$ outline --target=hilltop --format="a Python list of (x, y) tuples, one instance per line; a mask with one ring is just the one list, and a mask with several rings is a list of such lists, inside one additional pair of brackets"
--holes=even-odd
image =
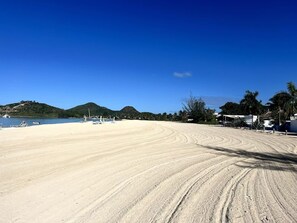
[(120, 112), (125, 113), (130, 113), (139, 114), (140, 112), (135, 109), (135, 108), (131, 106), (128, 106), (124, 107), (124, 108), (120, 110)]
[(33, 101), (20, 101), (22, 102), (9, 104), (2, 106), (0, 106), (0, 114), (8, 114), (13, 117), (39, 117), (52, 118), (63, 117), (67, 117), (66, 111), (62, 109), (43, 103), (41, 103)]
[(116, 112), (112, 110), (102, 106), (97, 105), (97, 104), (92, 102), (88, 102), (88, 103), (81, 105), (79, 105), (70, 109), (69, 109), (66, 111), (76, 117), (78, 116), (81, 117), (85, 115), (89, 115), (89, 110), (92, 116), (107, 116), (115, 114)]
[(83, 117), (84, 115), (88, 116), (90, 111), (90, 116), (100, 116), (107, 117), (111, 116), (119, 118), (140, 119), (142, 118), (142, 114), (146, 115), (147, 113), (142, 113), (138, 111), (132, 106), (126, 106), (118, 111), (114, 110), (98, 105), (95, 103), (91, 102), (81, 105), (79, 105), (69, 109), (63, 109), (52, 106), (44, 103), (40, 103), (35, 101), (20, 101), (22, 102), (13, 103), (5, 105), (0, 106), (0, 115), (8, 114), (12, 117), (37, 117), (52, 118)]

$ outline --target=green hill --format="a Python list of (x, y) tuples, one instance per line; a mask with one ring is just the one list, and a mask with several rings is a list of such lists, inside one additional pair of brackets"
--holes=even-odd
[(120, 110), (120, 113), (137, 114), (141, 113), (135, 109), (135, 108), (131, 106), (127, 106), (125, 107), (124, 108)]
[(103, 107), (91, 102), (88, 103), (84, 104), (83, 104), (67, 110), (68, 114), (72, 115), (74, 117), (81, 117), (85, 115), (88, 116), (90, 111), (91, 116), (105, 116), (114, 115), (116, 112), (105, 107)]
[(117, 113), (117, 117), (121, 119), (137, 119), (141, 118), (140, 114), (142, 114), (133, 107), (131, 106), (127, 106), (125, 107), (119, 111)]
[(115, 117), (119, 119), (155, 119), (153, 113), (146, 112), (142, 113), (138, 111), (132, 106), (127, 106), (119, 111), (112, 110), (105, 107), (103, 107), (91, 102), (71, 108), (66, 110), (51, 106), (44, 103), (40, 103), (33, 101), (21, 101), (21, 102), (4, 105), (0, 105), (0, 116), (5, 115), (3, 114), (8, 114), (12, 117), (26, 117), (63, 118), (73, 117), (82, 118), (84, 115), (89, 116), (89, 110), (91, 116)]
[(50, 118), (67, 117), (67, 114), (65, 110), (55, 107), (43, 103), (39, 103), (34, 101), (20, 101), (22, 102), (9, 104), (0, 107), (0, 113), (2, 114), (6, 114), (6, 113), (13, 117), (15, 116), (32, 117), (45, 117)]

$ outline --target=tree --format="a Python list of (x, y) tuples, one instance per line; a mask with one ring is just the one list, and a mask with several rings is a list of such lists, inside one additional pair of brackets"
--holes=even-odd
[(208, 109), (205, 108), (205, 103), (201, 98), (197, 98), (191, 95), (190, 96), (185, 102), (183, 105), (183, 108), (184, 110), (188, 116), (188, 118), (193, 119), (193, 122), (198, 123), (198, 122), (202, 122), (211, 121), (213, 117), (212, 117), (214, 113), (214, 110)]
[(226, 115), (237, 115), (242, 113), (241, 110), (241, 108), (239, 104), (237, 103), (232, 102), (228, 102), (224, 104), (224, 105), (220, 107), (221, 111), (220, 113)]
[(270, 98), (268, 103), (266, 103), (270, 106), (268, 107), (273, 110), (284, 109), (286, 105), (291, 98), (290, 94), (284, 91), (277, 93), (271, 98)]
[(217, 122), (216, 117), (214, 114), (215, 110), (208, 108), (205, 110), (205, 121), (208, 122), (215, 123)]
[(197, 98), (191, 95), (190, 94), (190, 98), (186, 99), (186, 101), (183, 107), (187, 114), (190, 119), (193, 119), (193, 122), (198, 123), (196, 122), (204, 121), (205, 117), (205, 103), (201, 98)]
[(296, 110), (297, 98), (297, 90), (294, 83), (292, 82), (288, 82), (287, 85), (287, 91), (283, 91), (276, 93), (271, 99), (270, 97), (268, 104), (269, 108), (272, 113), (272, 117), (276, 120), (279, 125), (284, 124), (286, 120), (290, 118), (290, 116), (295, 114)]
[(290, 98), (286, 105), (287, 108), (288, 106), (289, 114), (290, 115), (294, 115), (297, 111), (296, 107), (297, 103), (297, 89), (294, 83), (292, 82), (288, 82), (287, 85), (287, 89), (288, 93), (290, 96)]
[(178, 116), (180, 121), (185, 122), (187, 121), (187, 112), (183, 110), (181, 110), (180, 109), (179, 114)]
[(167, 113), (165, 111), (161, 116), (161, 120), (163, 121), (167, 121)]
[(175, 121), (179, 121), (179, 117), (177, 113), (175, 112), (172, 117), (172, 120)]
[(274, 120), (278, 120), (277, 123), (279, 124), (284, 123), (287, 118), (289, 117), (288, 104), (289, 103), (291, 98), (290, 94), (284, 91), (277, 93), (271, 98), (270, 98), (268, 103), (270, 111), (272, 112), (271, 116), (272, 116)]
[(240, 102), (241, 110), (243, 115), (256, 114), (260, 114), (263, 110), (263, 106), (260, 101), (257, 100), (257, 96), (259, 95), (258, 91), (252, 92), (248, 90), (247, 90), (245, 94), (243, 99)]
[(170, 112), (167, 116), (167, 120), (170, 121), (174, 121), (173, 116)]

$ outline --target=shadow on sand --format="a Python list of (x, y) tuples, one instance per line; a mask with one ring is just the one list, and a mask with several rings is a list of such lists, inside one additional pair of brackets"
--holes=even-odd
[(259, 168), (280, 171), (288, 171), (297, 173), (297, 154), (287, 153), (274, 153), (266, 152), (266, 153), (242, 150), (243, 149), (232, 149), (220, 147), (198, 145), (203, 147), (216, 152), (216, 154), (225, 155), (225, 156), (242, 158), (246, 160), (239, 161), (242, 164), (234, 164), (237, 166), (244, 168)]

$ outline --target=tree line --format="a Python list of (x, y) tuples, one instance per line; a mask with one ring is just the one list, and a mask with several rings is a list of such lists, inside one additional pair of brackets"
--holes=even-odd
[[(261, 100), (258, 99), (259, 93), (258, 91), (251, 91), (247, 90), (242, 98), (239, 103), (232, 102), (228, 102), (219, 108), (221, 109), (219, 114), (224, 115), (256, 115), (260, 117), (257, 122), (258, 126), (265, 119), (273, 119), (277, 125), (285, 124), (286, 120), (290, 119), (290, 117), (297, 113), (297, 92), (296, 85), (292, 82), (287, 82), (287, 90), (278, 92), (272, 96), (266, 104), (263, 104)], [(218, 121), (215, 116), (215, 110), (206, 107), (205, 102), (200, 98), (195, 97), (191, 95), (188, 99), (186, 99), (182, 109), (179, 113), (174, 115), (173, 121), (180, 121), (198, 123), (215, 123)]]
[(288, 82), (286, 91), (282, 91), (278, 92), (272, 96), (266, 104), (262, 104), (262, 101), (257, 99), (259, 92), (257, 91), (252, 92), (247, 90), (243, 98), (239, 103), (229, 102), (225, 103), (224, 105), (220, 107), (221, 111), (220, 114), (227, 115), (258, 115), (262, 119), (273, 119), (277, 125), (281, 125), (285, 123), (290, 117), (297, 113), (297, 92), (296, 85), (292, 82)]
[(184, 103), (182, 104), (182, 108), (179, 112), (171, 113), (161, 113), (157, 114), (149, 113), (142, 113), (139, 117), (139, 119), (148, 120), (169, 121), (185, 122), (200, 123), (212, 123), (212, 124), (216, 123), (216, 118), (214, 115), (215, 110), (213, 109), (207, 108), (205, 102), (200, 98), (190, 95), (190, 97), (184, 100)]
[[(90, 103), (67, 110), (63, 110), (55, 107), (33, 101), (21, 101), (20, 103), (12, 104), (5, 106), (0, 106), (0, 112), (4, 113), (9, 112), (15, 115), (49, 117), (81, 117), (87, 110), (87, 108), (91, 108), (92, 114), (101, 115), (105, 117), (111, 116), (120, 119), (133, 119), (148, 120), (171, 121), (202, 123), (209, 123), (213, 124), (217, 123), (214, 109), (207, 108), (205, 102), (200, 98), (190, 95), (190, 97), (186, 99), (182, 105), (182, 109), (178, 112), (172, 113), (162, 113), (156, 114), (148, 112), (139, 112), (132, 108), (121, 111), (115, 111)], [(275, 124), (279, 125), (283, 124), (293, 115), (297, 113), (297, 92), (296, 85), (292, 82), (287, 82), (287, 90), (278, 92), (272, 96), (266, 104), (263, 104), (261, 100), (258, 99), (259, 94), (258, 90), (254, 92), (247, 90), (239, 103), (229, 102), (220, 107), (221, 111), (220, 112), (221, 115), (256, 115), (261, 117), (261, 119), (274, 119)], [(12, 108), (20, 104), (26, 104), (30, 106), (20, 106), (16, 112)]]

